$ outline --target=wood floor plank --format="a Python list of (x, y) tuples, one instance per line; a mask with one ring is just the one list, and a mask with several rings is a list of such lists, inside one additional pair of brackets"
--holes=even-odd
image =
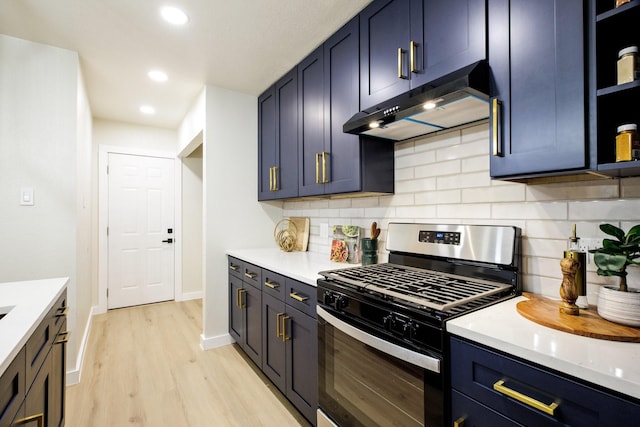
[(235, 344), (205, 351), (200, 348), (199, 343), (202, 321), (202, 305), (200, 299), (183, 302), (170, 302), (113, 310), (93, 318), (80, 384), (67, 387), (66, 425), (72, 427), (156, 426), (187, 427), (230, 426), (309, 426), (304, 419), (239, 349)]

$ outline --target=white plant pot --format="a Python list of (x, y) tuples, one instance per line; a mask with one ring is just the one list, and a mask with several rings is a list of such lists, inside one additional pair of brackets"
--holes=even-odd
[(598, 314), (603, 318), (612, 322), (640, 328), (640, 289), (636, 289), (628, 288), (628, 292), (622, 292), (611, 286), (600, 286), (597, 308)]

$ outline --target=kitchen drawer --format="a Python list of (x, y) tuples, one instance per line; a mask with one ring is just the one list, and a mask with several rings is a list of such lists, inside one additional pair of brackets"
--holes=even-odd
[(241, 270), (243, 274), (241, 279), (246, 283), (250, 284), (258, 289), (262, 289), (261, 282), (261, 275), (262, 269), (255, 265), (244, 262)]
[(243, 278), (243, 271), (244, 265), (243, 261), (240, 260), (232, 257), (228, 257), (228, 268), (229, 274), (238, 278), (241, 279)]
[(25, 395), (25, 352), (23, 347), (0, 378), (0, 427), (10, 426), (19, 410)]
[(316, 297), (317, 289), (310, 285), (292, 279), (286, 278), (286, 286), (285, 303), (314, 318), (317, 318), (316, 309)]
[(285, 301), (285, 277), (281, 275), (265, 269), (262, 269), (262, 289), (264, 293), (271, 295), (281, 301)]
[[(451, 380), (452, 388), (483, 405), (523, 425), (548, 426), (564, 425), (597, 426), (632, 425), (640, 418), (640, 402), (624, 398), (532, 364), (528, 362), (455, 338), (451, 338)], [(461, 409), (453, 407), (452, 420), (460, 418), (465, 413), (456, 413)], [(552, 415), (545, 413), (540, 407), (556, 406)], [(501, 392), (493, 388), (496, 384), (500, 387), (500, 381), (505, 389)], [(525, 396), (531, 398), (527, 404), (523, 402)], [(534, 401), (542, 403), (536, 409)], [(483, 425), (496, 425), (487, 422)]]
[(469, 398), (453, 389), (452, 394), (453, 422), (460, 426), (475, 426), (479, 427), (483, 426), (498, 427), (512, 427), (515, 423), (505, 416), (481, 404), (474, 400)]

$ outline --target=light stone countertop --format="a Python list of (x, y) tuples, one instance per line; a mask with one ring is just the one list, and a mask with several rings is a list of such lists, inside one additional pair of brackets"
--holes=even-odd
[(555, 370), (630, 396), (640, 399), (640, 343), (628, 343), (604, 340), (576, 335), (543, 326), (525, 318), (517, 312), (516, 303), (527, 299), (521, 296), (451, 320), (447, 322), (447, 329), (450, 333), (502, 351)]
[(322, 254), (310, 252), (295, 251), (291, 252), (285, 252), (277, 248), (265, 248), (261, 249), (249, 249), (227, 250), (226, 254), (274, 272), (313, 286), (317, 286), (317, 279), (323, 277), (317, 274), (322, 271), (353, 267), (361, 264), (336, 263), (329, 260), (329, 254)]
[(0, 283), (0, 313), (6, 313), (8, 308), (12, 307), (8, 314), (0, 320), (0, 376), (2, 375), (16, 356), (56, 301), (62, 294), (68, 283), (69, 278), (53, 278), (38, 280)]

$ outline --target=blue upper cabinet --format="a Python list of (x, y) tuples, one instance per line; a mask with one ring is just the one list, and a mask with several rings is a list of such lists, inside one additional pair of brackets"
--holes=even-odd
[(485, 0), (376, 0), (360, 13), (360, 58), (361, 64), (360, 101), (362, 110), (372, 111), (380, 103), (477, 61), (486, 58), (486, 11)]
[(493, 79), (490, 124), (491, 155), (490, 166), (491, 176), (495, 178), (523, 178), (579, 171), (589, 167), (587, 144), (587, 122), (585, 50), (585, 14), (583, 0), (488, 0), (488, 36), (489, 58)]
[[(423, 14), (412, 14), (412, 40), (422, 40), (422, 43), (413, 43), (414, 66), (412, 72), (412, 87), (416, 87), (434, 80), (456, 70), (486, 58), (486, 0), (424, 0), (422, 6)], [(413, 0), (412, 10), (419, 10), (421, 1)]]
[(342, 126), (353, 114), (359, 111), (359, 58), (358, 54), (359, 38), (358, 16), (340, 29), (298, 65), (299, 109), (300, 126), (299, 131), (299, 196), (309, 196), (367, 192), (376, 193), (393, 193), (394, 161), (392, 144), (365, 140), (356, 135), (343, 133)]
[(298, 148), (298, 93), (296, 68), (294, 68), (258, 98), (258, 154), (259, 158), (258, 187), (258, 200), (268, 200), (298, 197), (298, 168), (297, 164)]
[(410, 67), (408, 55), (411, 39), (411, 8), (412, 2), (408, 0), (376, 0), (360, 13), (360, 106), (362, 110), (366, 110), (388, 99), (405, 92), (410, 89)]

